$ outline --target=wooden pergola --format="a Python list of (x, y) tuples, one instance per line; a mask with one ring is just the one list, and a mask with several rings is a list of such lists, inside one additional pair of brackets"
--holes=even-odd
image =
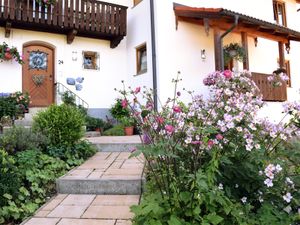
[[(246, 58), (243, 64), (244, 69), (249, 69), (248, 46), (248, 36), (252, 36), (254, 38), (261, 37), (278, 42), (279, 54), (279, 64), (281, 68), (285, 68), (285, 61), (284, 46), (288, 52), (290, 48), (290, 41), (300, 41), (300, 32), (288, 28), (239, 13), (229, 10), (221, 8), (200, 8), (192, 7), (176, 4), (174, 4), (174, 10), (176, 18), (176, 26), (178, 26), (178, 21), (183, 21), (203, 25), (207, 33), (211, 27), (214, 31), (215, 61), (215, 69), (220, 70), (224, 69), (223, 56), (223, 47), (222, 40), (224, 36), (231, 32), (239, 33), (241, 34), (242, 44), (246, 53)], [(300, 3), (300, 0), (296, 1)]]

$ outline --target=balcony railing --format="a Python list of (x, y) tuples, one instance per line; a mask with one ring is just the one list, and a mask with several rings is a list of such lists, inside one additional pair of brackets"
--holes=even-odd
[(111, 47), (116, 47), (118, 44), (126, 34), (127, 7), (109, 3), (93, 0), (57, 0), (55, 4), (47, 7), (43, 4), (39, 4), (34, 0), (0, 0), (0, 25), (6, 27), (6, 35), (11, 27), (57, 33), (64, 33), (68, 35), (68, 43), (71, 43), (76, 35), (80, 36), (104, 39), (111, 41)]
[(282, 82), (282, 86), (276, 87), (273, 86), (271, 82), (267, 79), (270, 74), (256, 73), (252, 73), (252, 78), (260, 90), (263, 96), (263, 100), (266, 101), (281, 101), (279, 102), (286, 101), (287, 99), (287, 86), (285, 82)]

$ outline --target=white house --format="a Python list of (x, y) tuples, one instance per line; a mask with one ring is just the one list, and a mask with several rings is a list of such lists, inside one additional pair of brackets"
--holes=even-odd
[[(256, 74), (254, 78), (263, 90), (270, 90), (273, 94), (265, 96), (266, 100), (272, 100), (273, 111), (279, 110), (276, 101), (293, 100), (299, 98), (300, 80), (300, 22), (300, 0), (266, 0), (262, 1), (214, 0), (107, 0), (107, 3), (93, 0), (59, 0), (52, 6), (39, 5), (35, 0), (0, 0), (0, 43), (5, 42), (10, 46), (15, 46), (24, 56), (25, 64), (21, 65), (14, 61), (0, 61), (0, 92), (28, 91), (32, 97), (32, 107), (43, 107), (59, 101), (57, 90), (67, 87), (88, 104), (90, 114), (99, 117), (104, 117), (117, 95), (113, 88), (121, 88), (120, 80), (125, 80), (127, 85), (152, 87), (157, 90), (157, 96), (163, 100), (172, 94), (171, 81), (180, 70), (183, 81), (181, 87), (207, 95), (207, 90), (202, 81), (207, 74), (215, 70), (221, 70), (225, 67), (240, 69), (248, 69)], [(224, 65), (221, 48), (231, 43), (238, 43), (246, 49), (246, 60), (242, 63), (236, 61)], [(272, 89), (266, 81), (267, 74), (271, 73), (278, 68), (285, 68), (290, 76), (290, 82), (278, 90)]]

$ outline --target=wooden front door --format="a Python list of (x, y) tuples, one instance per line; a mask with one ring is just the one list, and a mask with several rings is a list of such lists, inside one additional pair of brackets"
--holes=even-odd
[(31, 102), (30, 106), (39, 107), (43, 107), (48, 106), (54, 103), (54, 49), (41, 45), (29, 45), (23, 47), (23, 54), (24, 62), (22, 69), (22, 84), (23, 92), (28, 92), (31, 98)]

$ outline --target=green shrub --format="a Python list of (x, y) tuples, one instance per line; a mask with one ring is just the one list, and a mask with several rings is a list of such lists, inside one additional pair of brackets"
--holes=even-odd
[(69, 105), (64, 104), (60, 105), (54, 105), (50, 106), (47, 110), (39, 112), (34, 119), (33, 128), (35, 132), (40, 132), (50, 139), (50, 145), (58, 147), (61, 146), (72, 146), (83, 137), (83, 131), (82, 127), (84, 126), (84, 116), (78, 108)]
[(21, 92), (14, 92), (16, 93), (8, 94), (0, 93), (0, 119), (4, 116), (9, 116), (12, 118), (14, 118), (18, 116), (19, 115), (21, 115), (28, 110), (28, 106), (30, 101), (28, 93), (24, 94)]
[(111, 115), (116, 119), (119, 120), (124, 117), (128, 117), (130, 116), (130, 112), (129, 109), (123, 107), (122, 104), (122, 99), (118, 99), (120, 98), (116, 99), (116, 103), (114, 104), (110, 110)]
[(77, 166), (81, 164), (85, 160), (90, 157), (96, 153), (96, 149), (87, 141), (83, 140), (85, 141), (80, 141), (73, 146), (65, 147), (59, 146), (61, 147), (49, 146), (46, 151), (50, 156), (59, 158), (66, 162), (70, 167)]
[(46, 147), (48, 143), (48, 139), (43, 134), (39, 133), (35, 133), (30, 129), (25, 128), (20, 126), (13, 126), (13, 127), (5, 132), (0, 138), (0, 147), (5, 149), (9, 154), (13, 154), (17, 152), (22, 151), (29, 149), (43, 149)]
[(72, 92), (68, 91), (67, 91), (63, 93), (62, 98), (63, 103), (68, 105), (75, 106), (76, 106), (75, 100), (75, 96)]
[[(18, 173), (10, 174), (10, 179), (16, 179), (16, 174), (19, 174), (20, 180), (20, 185), (16, 182), (8, 184), (10, 185), (8, 186), (14, 188), (14, 191), (6, 190), (4, 195), (0, 195), (5, 198), (6, 204), (0, 206), (0, 224), (2, 223), (9, 224), (10, 222), (13, 224), (21, 222), (25, 218), (32, 215), (46, 200), (50, 196), (55, 192), (55, 180), (60, 176), (64, 174), (68, 168), (67, 164), (61, 160), (51, 157), (36, 150), (25, 150), (27, 151), (20, 152), (15, 155), (15, 165)], [(8, 181), (0, 182), (6, 184)], [(2, 178), (1, 174), (0, 180)], [(0, 193), (2, 191), (1, 187)]]
[[(18, 190), (21, 186), (20, 179), (17, 166), (15, 165), (15, 161), (13, 157), (8, 155), (8, 154), (4, 149), (0, 149), (0, 207), (4, 206), (7, 202), (7, 198), (4, 197), (5, 194), (8, 194), (15, 198), (18, 194)], [(0, 215), (0, 225), (1, 223), (1, 213)]]
[(90, 117), (92, 116), (87, 116), (86, 119), (86, 126), (88, 131), (93, 131), (97, 128), (104, 128), (105, 123), (102, 119), (98, 118)]
[(104, 131), (103, 135), (106, 136), (123, 136), (125, 135), (124, 130), (124, 126), (122, 125), (115, 125), (115, 126), (105, 131)]

